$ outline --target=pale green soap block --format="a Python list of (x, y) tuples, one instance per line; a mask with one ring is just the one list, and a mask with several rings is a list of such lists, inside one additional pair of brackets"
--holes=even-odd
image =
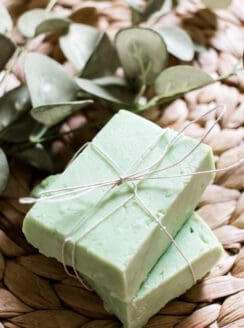
[[(193, 278), (186, 262), (172, 244), (161, 257), (150, 273), (147, 278), (131, 302), (124, 303), (112, 297), (109, 292), (98, 284), (91, 283), (104, 301), (105, 306), (108, 310), (116, 315), (122, 322), (125, 328), (140, 328), (144, 326), (150, 318), (155, 314), (171, 300), (179, 296), (189, 289), (193, 284)], [(223, 252), (222, 246), (218, 241), (214, 234), (203, 220), (198, 215), (193, 214), (177, 235), (175, 239), (178, 245), (192, 266), (197, 280), (202, 278), (220, 258)]]
[[(98, 201), (107, 191), (108, 187), (99, 188), (83, 196), (60, 202), (44, 203), (38, 203), (28, 212), (24, 221), (23, 230), (26, 237), (31, 244), (38, 248), (40, 252), (48, 256), (54, 257), (61, 261), (61, 250), (64, 238), (79, 221), (81, 224), (79, 230), (71, 236), (66, 252), (66, 263), (71, 265), (71, 250), (75, 240), (79, 239), (76, 251), (76, 267), (84, 275), (103, 286), (109, 289), (114, 296), (123, 301), (129, 301), (137, 291), (151, 269), (170, 244), (168, 237), (162, 233), (155, 221), (142, 208), (134, 198), (122, 205), (134, 192), (127, 183), (114, 188), (104, 199), (100, 206), (95, 206)], [(169, 129), (164, 130), (147, 120), (130, 112), (120, 111), (109, 122), (93, 139), (93, 143), (117, 163), (122, 174), (131, 173), (146, 168), (160, 158), (166, 146), (176, 133)], [(138, 186), (138, 194), (148, 208), (157, 215), (174, 237), (196, 206), (202, 193), (209, 182), (214, 177), (211, 173), (202, 175), (188, 176), (179, 178), (152, 180), (145, 181)], [(90, 144), (51, 184), (51, 189), (81, 185), (109, 180), (118, 178), (118, 173)], [(166, 171), (160, 175), (169, 176), (214, 169), (212, 150), (206, 145), (200, 145), (194, 153), (177, 166)], [(183, 158), (198, 142), (190, 137), (181, 137), (159, 164), (158, 168), (167, 166)], [(136, 161), (139, 165), (132, 167)], [(88, 212), (90, 217), (85, 217)], [(106, 217), (105, 221), (99, 224)]]

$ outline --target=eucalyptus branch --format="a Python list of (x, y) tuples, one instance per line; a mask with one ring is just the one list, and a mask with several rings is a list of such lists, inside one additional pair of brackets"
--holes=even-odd
[[(0, 81), (0, 87), (2, 84), (10, 73), (11, 73), (17, 62), (19, 58), (23, 51), (27, 48), (28, 44), (33, 38), (29, 38), (22, 46), (18, 46), (15, 51), (12, 57), (12, 59), (8, 67)], [(50, 0), (45, 10), (48, 12), (50, 12), (56, 4), (57, 0)]]

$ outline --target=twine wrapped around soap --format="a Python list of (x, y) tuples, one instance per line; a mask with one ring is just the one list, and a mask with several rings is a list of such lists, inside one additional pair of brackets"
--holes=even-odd
[[(76, 198), (102, 187), (109, 187), (108, 189), (93, 207), (88, 210), (83, 216), (81, 220), (72, 228), (70, 232), (65, 238), (62, 245), (62, 252), (61, 257), (65, 271), (69, 276), (76, 277), (85, 288), (90, 289), (84, 282), (76, 268), (76, 250), (78, 242), (98, 226), (110, 217), (114, 213), (132, 199), (135, 198), (138, 204), (145, 213), (155, 221), (160, 229), (175, 247), (187, 264), (191, 273), (194, 283), (196, 283), (196, 277), (192, 265), (179, 247), (174, 239), (165, 226), (161, 222), (161, 218), (154, 214), (143, 201), (138, 194), (138, 184), (146, 180), (157, 179), (166, 179), (179, 178), (189, 176), (213, 173), (233, 168), (244, 162), (244, 159), (224, 168), (204, 171), (200, 171), (193, 173), (170, 176), (151, 176), (151, 175), (160, 173), (176, 166), (183, 162), (193, 153), (221, 119), (225, 112), (225, 105), (220, 105), (211, 109), (186, 125), (182, 130), (177, 133), (167, 145), (159, 159), (148, 167), (134, 173), (122, 174), (122, 170), (114, 160), (95, 144), (90, 142), (82, 146), (74, 156), (71, 161), (72, 161), (89, 145), (101, 157), (108, 163), (118, 175), (117, 179), (96, 183), (56, 189), (40, 192), (39, 196), (34, 198), (30, 197), (21, 198), (19, 202), (30, 204), (40, 202), (54, 202), (67, 200)], [(96, 210), (108, 194), (112, 192), (113, 188), (126, 183), (131, 188), (132, 192), (124, 202), (114, 209), (93, 226), (84, 234), (80, 236), (74, 241), (72, 249), (72, 267), (75, 274), (70, 273), (65, 262), (65, 253), (67, 242), (71, 239), (72, 235), (76, 233), (81, 226)], [(159, 169), (155, 168), (162, 161), (169, 150), (177, 141), (188, 127), (211, 112), (216, 111), (220, 106), (222, 109), (213, 124), (209, 127), (200, 140), (188, 153), (179, 160), (172, 164)], [(162, 136), (167, 132), (166, 128), (155, 141), (146, 148), (142, 158), (134, 164), (130, 171), (132, 170), (134, 166), (138, 166), (148, 153), (158, 142)]]

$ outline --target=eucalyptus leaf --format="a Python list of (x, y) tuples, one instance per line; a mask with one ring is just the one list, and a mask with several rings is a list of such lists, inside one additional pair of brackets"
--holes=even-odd
[(158, 77), (155, 82), (155, 90), (156, 94), (160, 100), (169, 98), (173, 99), (185, 93), (199, 88), (207, 85), (215, 81), (207, 74), (198, 68), (186, 65), (179, 65), (172, 67), (168, 68), (161, 73)]
[(7, 37), (2, 34), (0, 34), (0, 47), (1, 51), (0, 60), (0, 71), (4, 68), (5, 64), (6, 64), (13, 54), (15, 50), (15, 46), (11, 40)]
[(31, 108), (31, 102), (29, 93), (28, 89), (26, 85), (22, 85), (22, 86), (16, 88), (8, 92), (3, 96), (0, 99), (0, 131), (1, 131), (7, 127), (7, 126), (15, 121), (22, 115)]
[(115, 44), (121, 64), (125, 72), (125, 74), (129, 82), (137, 86), (148, 85), (152, 84), (157, 76), (166, 66), (168, 56), (166, 46), (161, 36), (154, 30), (146, 28), (133, 27), (121, 30), (116, 34)]
[(135, 10), (140, 12), (141, 10), (141, 0), (126, 0), (126, 1), (129, 5), (129, 6)]
[(140, 6), (136, 7), (137, 6), (131, 6), (132, 10), (132, 16), (133, 24), (135, 25), (147, 20), (156, 20), (162, 16), (166, 14), (172, 9), (173, 5), (173, 1), (171, 0), (152, 0), (150, 1), (145, 1), (145, 5), (144, 8), (140, 8)]
[(44, 147), (40, 144), (36, 144), (35, 146), (22, 151), (16, 154), (16, 158), (17, 157), (27, 163), (41, 170), (48, 171), (50, 171), (49, 172), (53, 170), (53, 165), (50, 156)]
[(27, 55), (25, 62), (25, 72), (27, 83), (31, 97), (33, 107), (37, 107), (45, 105), (56, 104), (60, 104), (74, 100), (79, 89), (71, 76), (67, 72), (59, 63), (47, 56), (37, 53), (31, 53)]
[(129, 88), (127, 81), (122, 78), (115, 76), (104, 76), (106, 77), (102, 77), (94, 79), (93, 78), (93, 82), (101, 86), (109, 86), (113, 85), (125, 87)]
[(94, 80), (94, 81), (86, 79), (81, 78), (77, 78), (76, 81), (82, 91), (84, 91), (89, 94), (94, 96), (108, 101), (114, 103), (122, 104), (131, 105), (134, 103), (134, 98), (135, 98), (134, 94), (132, 94), (131, 90), (125, 85), (120, 85), (116, 84), (107, 81), (107, 83), (106, 83), (103, 78), (102, 86), (101, 84), (99, 85), (99, 79)]
[(2, 140), (8, 142), (19, 143), (24, 142), (29, 140), (29, 136), (32, 132), (36, 125), (38, 124), (28, 113), (9, 126), (0, 133), (0, 140)]
[(42, 22), (51, 18), (56, 17), (56, 15), (43, 9), (34, 9), (27, 11), (23, 14), (22, 14), (18, 20), (17, 25), (19, 30), (25, 37), (30, 38), (34, 37), (36, 33), (36, 29), (40, 24)]
[(55, 17), (53, 18), (49, 18), (43, 21), (38, 25), (36, 26), (35, 33), (36, 36), (40, 34), (45, 33), (57, 31), (59, 31), (62, 33), (67, 33), (70, 23), (71, 22), (67, 19)]
[(102, 33), (98, 41), (94, 50), (86, 64), (83, 70), (81, 76), (85, 78), (94, 78), (102, 76), (107, 75), (113, 74), (116, 69), (119, 65), (118, 57), (114, 47), (106, 33)]
[(231, 3), (231, 0), (202, 0), (202, 1), (207, 7), (215, 9), (213, 8), (224, 8), (228, 7)]
[[(0, 33), (4, 33), (3, 34), (7, 33), (11, 31), (13, 27), (13, 24), (12, 19), (9, 13), (2, 2), (0, 0)], [(1, 49), (3, 49), (2, 47)]]
[(157, 11), (151, 14), (151, 18), (159, 18), (164, 15), (165, 15), (171, 11), (173, 7), (173, 0), (167, 0), (163, 1), (161, 8)]
[(5, 154), (1, 148), (0, 149), (0, 195), (3, 192), (6, 187), (8, 179), (9, 173), (9, 168), (7, 159), (5, 155)]
[[(143, 15), (144, 19), (146, 19), (152, 15), (157, 13), (158, 12), (162, 12), (163, 14), (165, 10), (164, 7), (166, 0), (149, 0), (151, 1), (147, 1), (146, 4), (145, 9), (143, 11)], [(172, 3), (171, 4), (172, 6)]]
[(67, 33), (61, 36), (59, 40), (60, 46), (65, 56), (77, 69), (77, 70), (82, 71), (98, 44), (101, 39), (103, 32), (101, 32), (95, 28), (87, 25), (81, 24), (71, 24)]
[(53, 126), (62, 121), (76, 111), (86, 106), (87, 106), (93, 102), (92, 100), (81, 100), (79, 101), (65, 102), (61, 103), (46, 105), (33, 108), (31, 112), (32, 117), (37, 121), (42, 123), (49, 127)]
[(178, 58), (184, 61), (190, 61), (193, 59), (194, 53), (194, 45), (192, 40), (188, 34), (183, 30), (181, 28), (175, 27), (171, 26), (173, 27), (162, 27), (158, 29), (157, 30), (157, 31), (163, 38), (166, 44), (168, 52)]

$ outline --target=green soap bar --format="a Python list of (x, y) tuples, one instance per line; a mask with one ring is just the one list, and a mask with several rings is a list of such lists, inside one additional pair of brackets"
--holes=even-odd
[[(109, 292), (98, 284), (91, 283), (103, 300), (108, 311), (114, 313), (122, 322), (125, 328), (140, 328), (144, 326), (149, 319), (171, 300), (181, 295), (193, 285), (193, 279), (187, 263), (179, 253), (175, 246), (171, 245), (165, 253), (161, 257), (150, 273), (145, 281), (131, 302), (127, 303), (122, 302), (112, 297)], [(203, 220), (194, 213), (177, 235), (175, 239), (178, 246), (190, 262), (195, 274), (197, 280), (202, 278), (218, 260), (222, 254), (223, 250), (221, 245), (218, 241), (214, 234)]]
[[(25, 217), (23, 228), (24, 233), (29, 242), (38, 248), (40, 252), (48, 256), (54, 257), (61, 261), (61, 251), (64, 239), (76, 224), (80, 223), (79, 230), (70, 235), (65, 252), (65, 262), (71, 266), (72, 247), (76, 241), (76, 267), (78, 271), (110, 290), (113, 295), (122, 301), (129, 301), (137, 291), (151, 269), (170, 244), (168, 237), (159, 229), (158, 225), (148, 212), (140, 205), (135, 197), (131, 184), (125, 183), (114, 187), (112, 191), (108, 192), (109, 186), (96, 189), (82, 196), (66, 200), (46, 203), (42, 202), (35, 204)], [(106, 181), (118, 178), (118, 170), (123, 175), (143, 170), (161, 158), (166, 146), (176, 133), (169, 129), (163, 129), (149, 121), (130, 112), (122, 110), (112, 118), (109, 122), (97, 135), (89, 146), (68, 166), (64, 172), (51, 182), (51, 189), (68, 187)], [(180, 164), (161, 173), (166, 179), (145, 180), (138, 185), (137, 193), (146, 206), (151, 210), (166, 227), (171, 235), (174, 237), (196, 206), (202, 193), (209, 182), (214, 177), (212, 173), (168, 179), (169, 176), (193, 173), (197, 171), (210, 170), (214, 168), (213, 156), (210, 147), (202, 144), (186, 159)], [(194, 139), (183, 136), (177, 140), (175, 145), (171, 147), (164, 159), (159, 163), (158, 168), (163, 168), (170, 165), (183, 158), (198, 142)], [(98, 148), (117, 164), (117, 169), (99, 153)], [(96, 207), (97, 201), (104, 196), (103, 201)]]

